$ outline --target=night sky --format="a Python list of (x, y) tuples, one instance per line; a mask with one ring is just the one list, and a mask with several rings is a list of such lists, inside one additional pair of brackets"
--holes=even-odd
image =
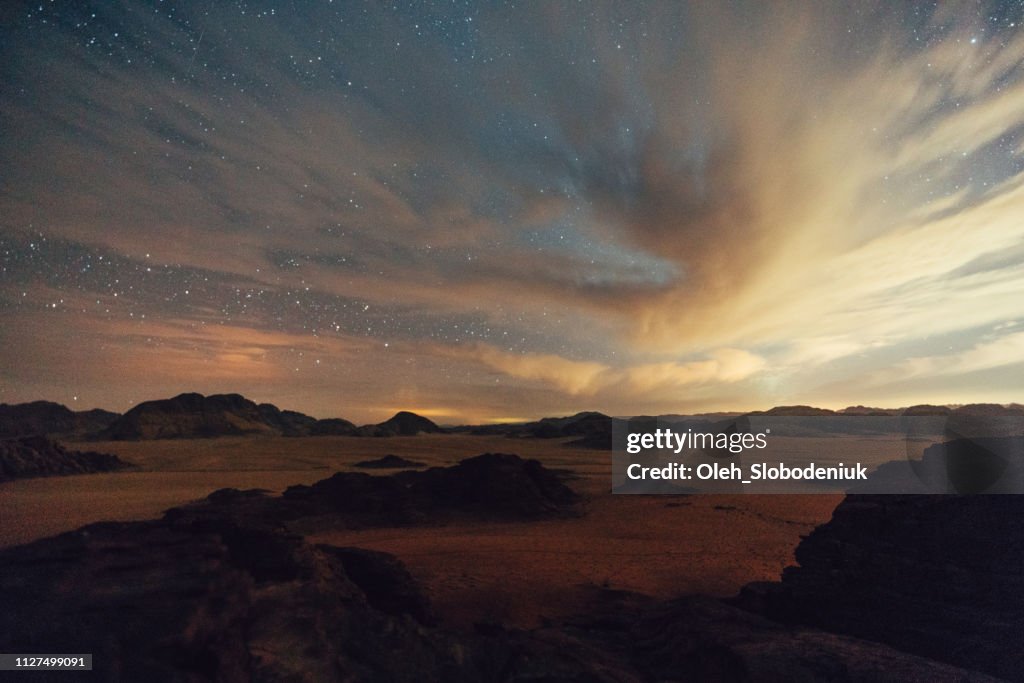
[(488, 3), (212, 2), (5, 2), (0, 22), (0, 402), (52, 399), (76, 408), (114, 409), (187, 391), (232, 392), (316, 415), (375, 422), (402, 408), (448, 423), (530, 418), (593, 409), (622, 414), (742, 410), (797, 403), (827, 406), (1020, 401), (1024, 366), (1024, 12), (1018, 3)]

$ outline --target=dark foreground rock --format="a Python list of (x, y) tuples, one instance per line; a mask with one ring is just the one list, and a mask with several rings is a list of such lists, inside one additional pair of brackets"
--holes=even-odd
[(114, 471), (131, 466), (114, 455), (89, 451), (78, 451), (68, 450), (60, 444), (42, 436), (30, 436), (0, 440), (0, 482), (13, 479), (71, 475)]
[(387, 469), (414, 468), (425, 467), (424, 463), (411, 460), (391, 454), (379, 458), (357, 462), (353, 466), (362, 468), (373, 469)]
[[(632, 660), (648, 680), (776, 682), (805, 681), (886, 682), (927, 681), (931, 682), (996, 681), (987, 676), (905, 653), (884, 645), (807, 628), (788, 627), (706, 597), (695, 596), (653, 606), (628, 619), (628, 635)], [(607, 643), (606, 648), (614, 648), (614, 643)]]
[(285, 534), (228, 526), (203, 527), (166, 521), (94, 525), (51, 539), (0, 552), (0, 588), (6, 599), (0, 618), (0, 640), (5, 650), (22, 652), (91, 651), (98, 681), (424, 681), (491, 681), (510, 655), (506, 646), (493, 658), (484, 643), (462, 643), (448, 634), (425, 627), (420, 621), (423, 598), (403, 597), (414, 608), (408, 613), (394, 597), (383, 606), (374, 591), (394, 583), (392, 561), (367, 553), (359, 555), (356, 581), (348, 573), (350, 558), (341, 550), (313, 547)]
[[(0, 551), (0, 649), (10, 652), (92, 652), (98, 681), (169, 681), (485, 681), (516, 683), (671, 681), (989, 681), (988, 677), (883, 645), (804, 626), (786, 626), (714, 599), (697, 597), (663, 603), (631, 594), (598, 590), (588, 613), (526, 633), (488, 622), (469, 634), (441, 628), (418, 584), (395, 557), (377, 551), (309, 544), (293, 531), (312, 516), (332, 518), (335, 523), (377, 525), (444, 521), (449, 514), (468, 514), (473, 519), (533, 519), (570, 510), (575, 496), (554, 472), (512, 455), (486, 454), (449, 467), (382, 477), (347, 472), (274, 498), (259, 490), (220, 489), (202, 502), (168, 511), (160, 521), (96, 524), (63, 535)], [(33, 679), (64, 681), (68, 673), (33, 674)]]
[[(991, 680), (984, 676), (905, 654), (886, 646), (808, 629), (790, 629), (709, 598), (692, 598), (661, 604), (616, 594), (600, 597), (591, 614), (531, 632), (514, 631), (493, 623), (470, 634), (436, 627), (425, 598), (397, 560), (380, 552), (308, 544), (286, 532), (241, 526), (224, 520), (203, 522), (169, 516), (157, 522), (101, 523), (25, 546), (0, 551), (0, 591), (6, 598), (0, 617), (0, 643), (11, 652), (92, 652), (95, 681), (325, 681), (564, 682), (701, 681), (927, 681), (936, 683)], [(69, 673), (33, 673), (33, 681), (64, 681)]]
[(748, 587), (743, 598), (745, 604), (773, 618), (881, 642), (912, 653), (1012, 680), (1024, 681), (1024, 653), (1020, 635), (1024, 630), (1024, 501), (1018, 495), (942, 496), (888, 495), (850, 495), (837, 507), (832, 520), (809, 535), (795, 551), (799, 566), (787, 569), (780, 584), (759, 584)]

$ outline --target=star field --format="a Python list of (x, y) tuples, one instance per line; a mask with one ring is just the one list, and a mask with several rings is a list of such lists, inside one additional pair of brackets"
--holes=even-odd
[(320, 416), (373, 420), (401, 407), (452, 422), (518, 418), (588, 409), (624, 414), (758, 408), (783, 403), (894, 405), (1016, 400), (1024, 358), (1024, 228), (1017, 217), (1024, 201), (1024, 9), (1020, 3), (688, 4), (348, 3), (237, 2), (11, 3), (2, 10), (0, 165), (0, 401), (51, 400), (123, 410), (137, 401), (187, 391), (234, 391)]

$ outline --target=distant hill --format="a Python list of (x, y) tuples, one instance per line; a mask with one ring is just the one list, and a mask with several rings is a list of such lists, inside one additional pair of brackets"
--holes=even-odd
[(389, 454), (380, 458), (356, 462), (353, 466), (368, 469), (404, 469), (426, 467), (424, 463), (407, 459), (393, 454)]
[[(399, 412), (384, 422), (359, 426), (341, 418), (317, 419), (299, 412), (281, 409), (270, 403), (258, 404), (238, 394), (218, 394), (206, 396), (196, 393), (184, 393), (172, 398), (147, 401), (136, 406), (123, 415), (99, 409), (76, 412), (61, 404), (45, 401), (9, 405), (0, 403), (0, 438), (33, 435), (79, 440), (94, 439), (132, 440), (253, 435), (301, 437), (308, 436), (351, 436), (376, 437), (405, 436), (426, 433), (462, 433), (520, 438), (560, 439), (578, 437), (566, 445), (600, 449), (611, 448), (613, 418), (600, 412), (586, 411), (567, 416), (547, 417), (531, 422), (440, 427), (428, 418), (406, 411)], [(970, 404), (956, 406), (923, 404), (893, 409), (856, 405), (836, 411), (805, 405), (776, 406), (767, 410), (744, 413), (726, 412), (689, 415), (675, 414), (630, 418), (631, 423), (649, 421), (653, 425), (695, 428), (726, 428), (748, 417), (775, 417), (784, 418), (815, 417), (845, 420), (850, 417), (869, 417), (930, 416), (1023, 417), (1024, 405)], [(831, 431), (843, 431), (839, 423), (820, 422), (815, 427)], [(861, 430), (875, 431), (874, 423), (864, 423)]]
[(898, 415), (900, 411), (898, 410), (870, 407), (859, 405), (855, 406), (850, 406), (840, 410), (838, 413), (845, 415), (880, 417)]
[(797, 417), (836, 415), (835, 411), (828, 409), (819, 408), (803, 405), (794, 405), (792, 406), (777, 406), (765, 411), (753, 411), (747, 414), (750, 416), (799, 416)]
[(1006, 406), (995, 404), (966, 404), (956, 408), (952, 411), (954, 415), (962, 415), (992, 417), (1015, 417), (1024, 416), (1024, 406), (1013, 404)]
[(185, 393), (172, 398), (144, 402), (134, 407), (109, 426), (103, 435), (113, 440), (187, 438), (258, 434), (269, 435), (282, 432), (280, 427), (271, 423), (267, 416), (270, 411), (265, 408), (262, 412), (257, 404), (237, 394), (227, 394), (206, 396), (196, 393)]
[(0, 437), (11, 437), (33, 435), (43, 435), (73, 438), (83, 437), (100, 431), (108, 426), (120, 416), (116, 413), (98, 409), (74, 412), (62, 404), (46, 401), (35, 401), (30, 403), (14, 404), (0, 404)]
[(543, 438), (555, 438), (567, 436), (590, 436), (596, 434), (610, 433), (612, 422), (611, 417), (597, 411), (588, 411), (578, 413), (568, 417), (544, 418), (536, 422), (524, 425), (525, 432), (532, 436)]
[(315, 436), (325, 436), (354, 435), (357, 429), (353, 423), (347, 420), (340, 418), (329, 418), (315, 421), (309, 428), (308, 435)]
[(952, 410), (946, 406), (942, 406), (923, 404), (908, 407), (903, 409), (900, 414), (906, 416), (941, 416), (951, 414)]
[(304, 436), (310, 433), (311, 429), (318, 423), (317, 419), (295, 411), (281, 410), (272, 404), (263, 403), (256, 408), (264, 421), (271, 427), (278, 430), (285, 436)]
[(377, 436), (382, 437), (443, 432), (441, 428), (427, 418), (405, 411), (400, 412), (385, 422), (357, 427), (352, 422), (339, 418), (318, 419), (294, 411), (282, 410), (271, 404), (258, 404), (238, 394), (223, 394), (206, 396), (196, 393), (185, 393), (172, 398), (144, 402), (136, 406), (110, 424), (99, 436), (113, 440), (138, 440), (252, 435), (257, 436)]
[(432, 421), (424, 417), (408, 411), (400, 411), (384, 422), (373, 425), (364, 425), (356, 430), (356, 435), (361, 436), (385, 437), (390, 436), (410, 436), (422, 433), (441, 433), (445, 431)]

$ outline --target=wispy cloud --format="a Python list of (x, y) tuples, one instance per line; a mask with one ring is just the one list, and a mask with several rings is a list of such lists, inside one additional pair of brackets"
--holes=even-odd
[[(318, 5), (247, 11), (226, 4), (175, 9), (133, 1), (120, 9), (89, 3), (62, 8), (27, 4), (4, 30), (1, 162), (7, 170), (0, 191), (4, 240), (0, 309), (40, 332), (62, 325), (130, 384), (158, 372), (194, 383), (198, 367), (210, 378), (262, 379), (279, 390), (305, 348), (338, 369), (350, 360), (342, 346), (322, 346), (329, 335), (363, 347), (358, 362), (403, 369), (377, 387), (362, 370), (310, 371), (306, 403), (318, 409), (356, 387), (369, 405), (392, 406), (396, 395), (430, 409), (498, 416), (556, 409), (585, 397), (618, 412), (641, 412), (677, 402), (798, 402), (836, 385), (885, 404), (888, 388), (866, 379), (897, 366), (937, 379), (923, 391), (956, 396), (966, 365), (931, 363), (935, 337), (955, 337), (961, 349), (994, 343), (982, 331), (1024, 317), (1024, 100), (1022, 19), (1004, 6), (950, 2), (929, 8), (891, 4), (666, 4), (452, 8)], [(55, 355), (15, 346), (6, 370), (20, 399), (55, 390), (68, 368)], [(258, 341), (185, 335), (179, 326), (218, 325)], [(117, 326), (144, 313), (146, 332), (114, 341)], [(163, 340), (162, 370), (153, 370), (148, 339)], [(104, 379), (80, 375), (98, 396)]]

